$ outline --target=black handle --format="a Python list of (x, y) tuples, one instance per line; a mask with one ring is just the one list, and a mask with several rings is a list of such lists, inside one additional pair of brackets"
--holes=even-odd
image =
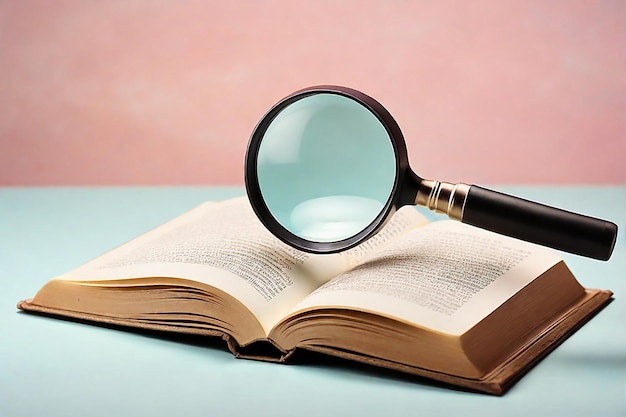
[(462, 222), (505, 235), (572, 253), (601, 260), (608, 260), (613, 250), (617, 234), (617, 225), (611, 222), (562, 210), (472, 185), (469, 189), (463, 210)]

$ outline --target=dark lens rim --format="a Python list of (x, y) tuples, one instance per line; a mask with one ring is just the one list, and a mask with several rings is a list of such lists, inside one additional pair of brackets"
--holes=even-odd
[[(244, 174), (245, 184), (248, 197), (254, 212), (265, 227), (280, 240), (298, 249), (313, 253), (334, 253), (351, 248), (363, 242), (372, 235), (384, 224), (386, 219), (396, 210), (399, 196), (399, 188), (404, 176), (408, 170), (408, 159), (405, 141), (398, 125), (389, 112), (377, 101), (371, 97), (357, 90), (346, 87), (330, 85), (321, 85), (306, 88), (295, 92), (281, 100), (264, 115), (255, 128), (250, 138), (245, 157)], [(294, 234), (281, 225), (275, 218), (265, 203), (258, 180), (257, 171), (257, 162), (260, 145), (267, 129), (276, 116), (285, 108), (296, 101), (317, 94), (336, 94), (352, 99), (367, 108), (380, 122), (386, 130), (391, 140), (397, 162), (394, 184), (386, 204), (377, 217), (363, 230), (358, 234), (342, 240), (330, 242), (317, 242), (304, 239)]]

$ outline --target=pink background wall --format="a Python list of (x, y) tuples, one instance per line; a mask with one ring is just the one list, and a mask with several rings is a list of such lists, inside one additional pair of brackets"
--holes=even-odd
[(333, 83), (354, 87), (376, 97), (395, 115), (407, 138), (411, 163), (420, 176), (443, 180), (482, 183), (626, 183), (626, 1), (382, 1), (378, 0), (258, 1), (41, 1), (5, 1), (0, 3), (0, 185), (207, 184), (242, 184), (244, 151), (252, 128), (269, 106), (292, 91), (312, 84)]

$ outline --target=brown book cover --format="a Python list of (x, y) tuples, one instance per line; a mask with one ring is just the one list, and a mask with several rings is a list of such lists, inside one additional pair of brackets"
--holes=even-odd
[[(480, 379), (470, 379), (405, 365), (353, 352), (321, 347), (310, 349), (321, 353), (416, 375), (469, 390), (496, 395), (502, 395), (529, 370), (583, 325), (612, 300), (612, 292), (607, 290), (587, 289), (585, 295), (567, 311), (551, 323), (546, 323), (545, 329), (532, 340), (517, 350), (492, 371)], [(282, 351), (278, 348), (267, 349), (268, 344), (254, 344), (241, 348), (230, 335), (219, 331), (168, 325), (138, 323), (110, 317), (44, 307), (33, 304), (28, 299), (18, 303), (18, 308), (25, 311), (107, 325), (137, 328), (147, 330), (220, 337), (225, 340), (230, 351), (238, 358), (250, 359), (274, 362), (292, 362), (293, 351)]]

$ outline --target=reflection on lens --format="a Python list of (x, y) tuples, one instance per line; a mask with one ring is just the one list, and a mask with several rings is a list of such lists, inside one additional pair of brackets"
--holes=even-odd
[(306, 96), (288, 105), (274, 118), (267, 128), (260, 144), (257, 160), (257, 175), (260, 189), (267, 207), (278, 222), (292, 233), (308, 240), (323, 242), (334, 242), (356, 235), (376, 219), (389, 200), (396, 179), (396, 158), (392, 142), (386, 129), (370, 110), (355, 100), (338, 94), (323, 93)]
[(329, 196), (312, 199), (302, 202), (293, 209), (290, 219), (293, 233), (307, 240), (327, 242), (340, 240), (358, 233), (368, 226), (375, 217), (383, 209), (383, 205), (375, 199), (353, 196)]

